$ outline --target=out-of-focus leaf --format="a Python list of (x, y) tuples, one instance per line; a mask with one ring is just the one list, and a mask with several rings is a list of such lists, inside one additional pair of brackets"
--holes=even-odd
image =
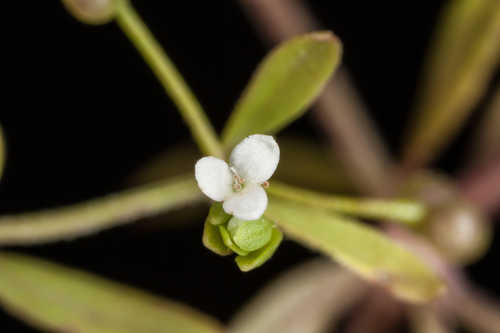
[(489, 160), (500, 152), (500, 85), (496, 90), (492, 100), (489, 105), (485, 115), (478, 127), (475, 134), (475, 138), (472, 143), (470, 154), (471, 155), (472, 163), (481, 163)]
[(233, 333), (273, 333), (277, 332), (298, 333), (318, 333), (325, 332), (327, 327), (334, 325), (337, 319), (363, 296), (367, 286), (354, 275), (323, 259), (308, 262), (286, 272), (266, 287), (237, 314), (231, 323), (229, 330)]
[(141, 291), (103, 279), (93, 275), (22, 255), (0, 253), (0, 298), (2, 306), (10, 313), (38, 328), (52, 332), (118, 333), (175, 333), (179, 332), (206, 333), (223, 333), (223, 328), (217, 322), (206, 315), (178, 303), (159, 298)]
[(437, 32), (431, 55), (428, 61), (425, 80), (422, 82), (420, 96), (416, 109), (416, 118), (411, 130), (410, 135), (404, 150), (406, 164), (414, 167), (423, 165), (430, 160), (448, 143), (463, 124), (470, 112), (483, 95), (500, 58), (500, 2), (496, 0), (451, 0), (443, 13), (443, 20)]
[(331, 32), (316, 32), (296, 37), (280, 45), (267, 56), (258, 68), (230, 117), (227, 125), (223, 132), (223, 142), (226, 147), (231, 147), (250, 134), (259, 133), (271, 134), (279, 130), (300, 116), (317, 96), (338, 65), (341, 55), (341, 43)]
[(356, 198), (330, 195), (315, 192), (292, 186), (274, 181), (272, 185), (268, 188), (268, 192), (275, 196), (285, 199), (308, 205), (318, 208), (331, 210), (335, 212), (342, 213), (367, 218), (388, 219), (392, 221), (413, 225), (417, 223), (423, 219), (427, 212), (424, 205), (414, 200), (390, 200), (363, 198)]
[(224, 256), (232, 254), (232, 250), (225, 245), (218, 227), (209, 222), (208, 218), (205, 222), (202, 239), (204, 246), (213, 252), (219, 255)]
[(242, 256), (237, 256), (235, 260), (240, 270), (246, 272), (254, 269), (262, 265), (271, 258), (279, 246), (283, 238), (283, 234), (281, 232), (278, 228), (274, 227), (272, 231), (271, 239), (267, 245), (260, 249), (249, 253), (248, 255)]
[(273, 219), (285, 232), (288, 236), (305, 245), (321, 251), (356, 272), (364, 278), (375, 281), (386, 286), (396, 295), (403, 299), (413, 302), (426, 302), (437, 296), (444, 291), (445, 286), (433, 271), (420, 259), (376, 230), (372, 228), (342, 216), (331, 214), (294, 203), (272, 199), (265, 215)]
[(3, 132), (1, 125), (0, 127), (0, 179), (2, 177), (5, 165), (6, 155), (6, 147)]
[(0, 216), (0, 245), (24, 245), (44, 243), (52, 241), (65, 240), (97, 232), (101, 230), (131, 222), (140, 218), (183, 206), (204, 199), (195, 183), (193, 174), (158, 183), (144, 186), (81, 203), (56, 209), (50, 209), (37, 212)]

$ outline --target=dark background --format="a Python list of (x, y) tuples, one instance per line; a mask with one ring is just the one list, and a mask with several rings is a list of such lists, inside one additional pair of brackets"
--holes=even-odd
[[(57, 206), (81, 201), (124, 188), (127, 177), (147, 161), (175, 144), (189, 140), (189, 134), (176, 110), (153, 75), (115, 24), (97, 27), (83, 25), (68, 15), (58, 1), (9, 1), (2, 4), (2, 79), (4, 83), (0, 121), (4, 128), (8, 146), (7, 168), (0, 185), (0, 213), (4, 214)], [(183, 302), (227, 321), (244, 302), (270, 279), (290, 266), (315, 254), (292, 242), (285, 242), (270, 263), (251, 273), (241, 274), (230, 258), (218, 257), (205, 250), (200, 242), (202, 222), (181, 229), (142, 229), (135, 226), (126, 226), (74, 241), (27, 248), (9, 248), (73, 266)], [(326, 28), (334, 30), (344, 43), (344, 60), (392, 151), (397, 152), (415, 90), (418, 72), (442, 1), (430, 1), (372, 4), (366, 1), (309, 1)], [(216, 127), (220, 129), (253, 70), (267, 50), (235, 1), (134, 1), (136, 6), (198, 96)], [(500, 247), (497, 242), (486, 257), (468, 269), (471, 278), (493, 296), (500, 297), (500, 273), (494, 269), (500, 258)], [(477, 115), (468, 127), (435, 166), (452, 174), (463, 161), (463, 148)], [(4, 313), (0, 311), (0, 332), (36, 332)], [(309, 118), (305, 117), (286, 130), (290, 133), (305, 135), (321, 140)]]

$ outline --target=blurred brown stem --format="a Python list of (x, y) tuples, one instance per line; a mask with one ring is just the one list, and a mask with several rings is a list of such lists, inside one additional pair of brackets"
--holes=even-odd
[(463, 195), (483, 209), (484, 212), (491, 214), (497, 212), (500, 207), (500, 152), (498, 152), (496, 158), (477, 167), (465, 172), (462, 176), (459, 184)]
[[(361, 192), (377, 194), (385, 194), (388, 184), (392, 184), (389, 180), (391, 162), (388, 154), (370, 119), (366, 115), (365, 109), (351, 82), (347, 71), (341, 68), (337, 73), (331, 83), (326, 86), (323, 93), (318, 99), (314, 111), (318, 124), (323, 130), (348, 171), (351, 177)], [(298, 0), (239, 0), (242, 6), (264, 39), (269, 42), (275, 43), (301, 33), (305, 33), (317, 29), (318, 25), (310, 11)]]
[(403, 308), (402, 304), (386, 291), (379, 288), (373, 288), (367, 300), (364, 301), (355, 312), (353, 317), (350, 320), (345, 331), (347, 333), (364, 333), (368, 332), (373, 333), (384, 333), (395, 332), (403, 314)]

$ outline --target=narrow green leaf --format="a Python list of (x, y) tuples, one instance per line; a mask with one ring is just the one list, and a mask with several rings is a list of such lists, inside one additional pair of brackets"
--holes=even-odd
[(2, 306), (11, 314), (42, 330), (53, 332), (118, 333), (172, 333), (176, 332), (195, 333), (221, 333), (225, 330), (213, 319), (184, 305), (157, 297), (130, 287), (118, 284), (93, 275), (22, 255), (0, 253), (0, 298)]
[(500, 2), (496, 0), (451, 0), (443, 13), (443, 21), (437, 32), (432, 51), (427, 64), (425, 80), (421, 84), (420, 96), (416, 110), (416, 116), (407, 143), (404, 148), (405, 162), (414, 167), (421, 166), (432, 159), (455, 135), (486, 90), (489, 82), (499, 62), (500, 56)]
[(274, 180), (268, 190), (269, 193), (274, 196), (323, 209), (327, 209), (337, 212), (366, 218), (387, 219), (391, 221), (414, 225), (418, 224), (425, 216), (427, 212), (425, 206), (418, 202), (410, 200), (390, 200), (363, 198), (357, 198), (329, 195), (316, 192), (295, 187), (275, 181)]
[(273, 199), (270, 204), (265, 214), (274, 220), (285, 232), (288, 236), (303, 244), (319, 250), (353, 270), (366, 279), (373, 280), (386, 286), (402, 299), (414, 302), (423, 302), (428, 301), (440, 294), (446, 288), (434, 272), (420, 259), (373, 228), (342, 216), (330, 214), (293, 203)]
[(260, 249), (252, 252), (247, 255), (243, 256), (237, 256), (235, 260), (240, 270), (246, 272), (254, 269), (262, 265), (270, 259), (279, 246), (283, 238), (283, 234), (281, 232), (278, 228), (274, 227), (272, 231), (271, 239), (267, 245)]
[(225, 245), (218, 227), (209, 222), (208, 217), (205, 222), (204, 227), (202, 239), (204, 246), (213, 252), (219, 255), (224, 256), (229, 255), (233, 253), (231, 249), (230, 249)]
[(91, 234), (115, 226), (132, 222), (142, 217), (149, 216), (183, 206), (204, 199), (195, 183), (193, 175), (189, 174), (166, 181), (139, 187), (78, 204), (55, 209), (50, 209), (37, 212), (8, 215), (0, 217), (0, 245), (24, 245), (37, 244), (60, 240), (66, 240), (81, 236)]
[(226, 127), (223, 132), (223, 142), (226, 148), (233, 146), (246, 136), (256, 133), (271, 134), (279, 130), (303, 114), (308, 106), (318, 95), (338, 65), (341, 57), (341, 42), (330, 32), (315, 32), (294, 38), (281, 44), (270, 53), (259, 66), (250, 82), (230, 117)]

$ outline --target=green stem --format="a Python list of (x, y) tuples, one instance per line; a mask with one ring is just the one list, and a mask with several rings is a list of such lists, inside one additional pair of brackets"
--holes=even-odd
[(335, 196), (320, 193), (295, 187), (272, 180), (271, 186), (267, 189), (270, 194), (281, 198), (316, 207), (365, 218), (386, 219), (397, 222), (401, 222), (412, 225), (416, 225), (422, 220), (426, 213), (425, 207), (421, 204), (416, 202), (405, 200), (390, 200), (372, 199), (354, 198)]
[(131, 5), (129, 0), (119, 0), (117, 6), (117, 12), (116, 19), (118, 24), (143, 57), (147, 64), (148, 64), (178, 108), (185, 121), (188, 125), (195, 140), (204, 154), (215, 156), (222, 158), (224, 157), (224, 151), (213, 128), (210, 123), (201, 106), (174, 65), (155, 38)]

